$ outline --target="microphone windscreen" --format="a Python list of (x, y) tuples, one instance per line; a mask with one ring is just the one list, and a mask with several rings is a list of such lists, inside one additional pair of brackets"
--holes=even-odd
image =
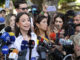
[(21, 50), (27, 49), (28, 47), (28, 42), (25, 40), (23, 40), (21, 44)]
[(11, 27), (9, 26), (8, 25), (5, 29), (6, 32), (11, 32)]
[(15, 42), (15, 34), (13, 32), (9, 32), (10, 38), (10, 42), (13, 43)]
[(41, 42), (43, 42), (43, 40), (45, 39), (41, 38)]
[(15, 35), (13, 32), (9, 32), (10, 37), (11, 36), (15, 36)]
[(10, 36), (8, 32), (4, 32), (1, 36), (1, 40), (2, 38), (6, 43), (9, 39), (10, 41)]
[(9, 53), (9, 49), (8, 46), (4, 45), (2, 48), (2, 53), (4, 54), (8, 54)]
[(55, 40), (56, 38), (56, 33), (52, 32), (53, 33), (49, 33), (51, 34), (49, 35), (52, 40)]
[(34, 40), (29, 40), (29, 48), (34, 48), (35, 43)]
[(0, 23), (4, 23), (5, 21), (4, 17), (0, 17)]
[(19, 54), (17, 53), (20, 52), (16, 49), (13, 49), (13, 53)]
[(35, 44), (34, 40), (29, 40), (29, 45), (35, 45)]

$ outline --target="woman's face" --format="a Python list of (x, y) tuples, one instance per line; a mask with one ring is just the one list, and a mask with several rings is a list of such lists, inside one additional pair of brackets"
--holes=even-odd
[(19, 30), (28, 31), (30, 28), (30, 23), (29, 16), (25, 14), (23, 14), (19, 19), (19, 23), (18, 21), (17, 26), (21, 29)]
[(41, 30), (46, 31), (48, 27), (47, 20), (47, 18), (45, 18), (38, 24), (38, 28)]
[(59, 29), (61, 29), (63, 25), (63, 20), (59, 17), (57, 17), (54, 24), (56, 28), (57, 27)]
[(16, 17), (15, 16), (11, 16), (10, 21), (10, 25), (11, 29), (14, 29), (15, 25), (15, 21)]

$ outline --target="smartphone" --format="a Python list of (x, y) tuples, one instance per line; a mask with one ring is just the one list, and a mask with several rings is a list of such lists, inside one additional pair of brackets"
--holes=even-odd
[(48, 12), (52, 12), (57, 10), (55, 6), (48, 6), (47, 9)]
[(5, 8), (9, 8), (10, 0), (5, 0)]

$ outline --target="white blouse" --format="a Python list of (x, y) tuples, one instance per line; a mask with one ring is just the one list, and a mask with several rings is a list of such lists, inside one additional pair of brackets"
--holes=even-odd
[[(33, 49), (32, 48), (32, 53), (31, 58), (35, 58), (39, 56), (36, 49), (37, 45), (37, 35), (36, 37), (35, 33), (31, 32), (33, 33), (31, 33), (32, 35), (31, 39), (35, 41), (35, 45)], [(21, 44), (23, 40), (23, 39), (22, 35), (19, 35), (16, 39), (13, 45), (14, 47), (15, 48), (19, 50), (17, 51), (21, 51)], [(27, 53), (25, 58), (27, 59), (25, 60), (29, 60), (29, 48), (27, 48)]]

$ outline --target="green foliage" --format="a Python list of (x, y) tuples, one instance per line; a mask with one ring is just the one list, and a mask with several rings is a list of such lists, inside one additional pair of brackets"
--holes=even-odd
[(42, 6), (43, 0), (31, 0), (31, 2), (39, 6), (39, 10), (42, 10)]
[(59, 0), (59, 3), (58, 4), (64, 3), (64, 2), (68, 3), (71, 2), (75, 2), (77, 0)]
[(4, 6), (2, 5), (5, 4), (5, 0), (0, 0), (0, 6)]

